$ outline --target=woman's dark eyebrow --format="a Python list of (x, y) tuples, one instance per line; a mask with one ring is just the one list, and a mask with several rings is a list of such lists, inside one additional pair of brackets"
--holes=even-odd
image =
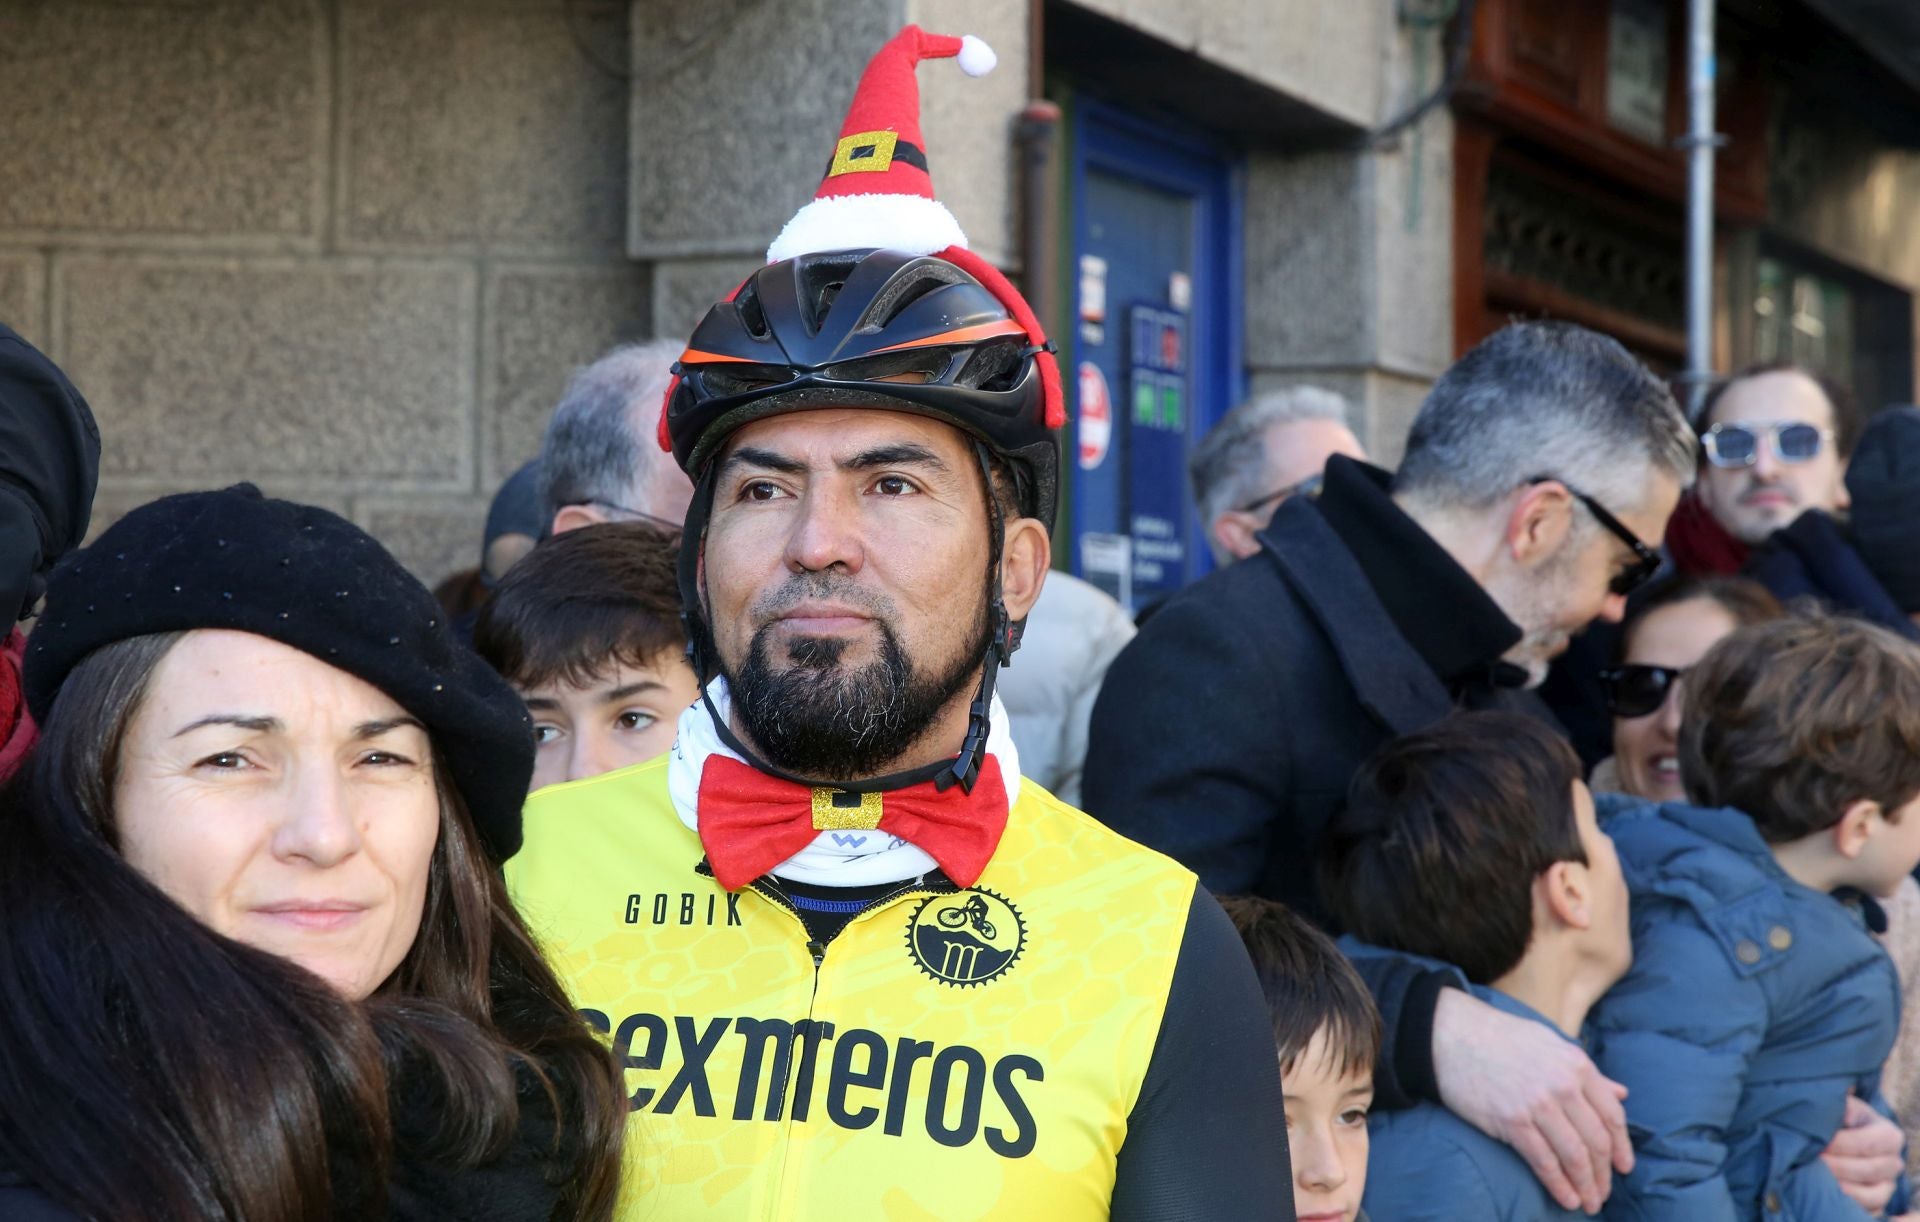
[(380, 736), (402, 727), (411, 727), (425, 732), (425, 726), (417, 719), (406, 715), (396, 717), (363, 722), (355, 727), (354, 735), (355, 739), (366, 739)]
[(191, 723), (176, 731), (172, 737), (177, 738), (204, 727), (219, 725), (231, 726), (257, 733), (275, 733), (284, 730), (284, 724), (277, 718), (269, 716), (230, 714), (210, 714)]

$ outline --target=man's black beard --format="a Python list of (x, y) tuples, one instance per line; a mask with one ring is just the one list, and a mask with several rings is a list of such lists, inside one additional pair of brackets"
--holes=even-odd
[(877, 660), (847, 671), (838, 664), (850, 642), (840, 638), (798, 638), (787, 645), (788, 667), (775, 670), (772, 623), (755, 632), (745, 663), (736, 675), (722, 665), (740, 726), (770, 764), (796, 776), (824, 781), (857, 779), (882, 774), (926, 733), (935, 718), (979, 673), (990, 633), (982, 614), (967, 645), (941, 674), (920, 674), (887, 623), (878, 617), (872, 621), (881, 635)]

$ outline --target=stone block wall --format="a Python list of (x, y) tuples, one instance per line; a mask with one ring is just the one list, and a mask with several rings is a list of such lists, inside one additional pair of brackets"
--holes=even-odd
[(499, 481), (530, 456), (569, 371), (617, 342), (652, 334), (654, 287), (649, 269), (626, 256), (630, 16), (619, 0), (0, 0), (0, 140), (10, 164), (0, 195), (0, 318), (46, 348), (89, 397), (101, 422), (104, 454), (95, 529), (156, 494), (252, 478), (270, 493), (326, 504), (368, 527), (427, 581), (477, 561), (485, 507)]

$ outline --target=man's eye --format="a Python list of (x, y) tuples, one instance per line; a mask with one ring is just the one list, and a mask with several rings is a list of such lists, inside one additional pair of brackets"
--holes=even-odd
[(1341, 1113), (1340, 1122), (1345, 1125), (1352, 1126), (1365, 1126), (1369, 1112), (1364, 1108), (1353, 1108)]
[(620, 728), (628, 730), (639, 730), (649, 727), (655, 723), (657, 719), (651, 714), (638, 710), (627, 710), (620, 713), (616, 719), (616, 723)]
[(902, 477), (894, 476), (885, 476), (878, 480), (875, 485), (876, 490), (887, 496), (899, 496), (914, 491), (914, 487), (911, 482)]
[(534, 735), (536, 746), (547, 744), (554, 741), (561, 735), (558, 728), (549, 724), (535, 724), (534, 729)]
[(763, 480), (748, 483), (742, 490), (742, 495), (744, 499), (764, 502), (775, 498), (780, 491), (772, 482)]

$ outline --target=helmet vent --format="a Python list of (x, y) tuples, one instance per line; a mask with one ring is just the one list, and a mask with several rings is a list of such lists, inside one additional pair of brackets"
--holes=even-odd
[(968, 282), (964, 273), (944, 262), (928, 259), (919, 261), (911, 270), (914, 274), (898, 276), (875, 296), (856, 330), (867, 332), (878, 331), (891, 323), (912, 303), (941, 287)]
[(741, 324), (748, 334), (757, 341), (771, 338), (771, 330), (767, 322), (758, 294), (750, 282), (741, 292), (735, 302)]
[(796, 273), (799, 277), (800, 302), (809, 331), (818, 335), (834, 302), (859, 263), (859, 256), (866, 252), (835, 252), (830, 254), (805, 257), (796, 261)]

